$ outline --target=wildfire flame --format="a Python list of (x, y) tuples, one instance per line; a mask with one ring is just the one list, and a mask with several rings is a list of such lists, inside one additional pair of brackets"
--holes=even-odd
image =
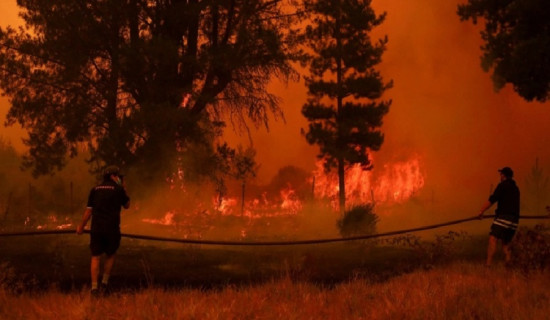
[[(52, 225), (54, 229), (60, 230), (64, 230), (73, 227), (73, 223), (71, 222), (69, 217), (66, 217), (64, 220), (65, 223), (61, 223), (56, 215), (50, 214), (47, 218), (45, 223), (36, 226), (37, 231), (38, 230), (44, 230), (49, 229)], [(30, 217), (26, 217), (25, 222), (25, 226), (31, 226), (32, 222)]]
[(144, 222), (153, 224), (166, 225), (172, 225), (176, 224), (174, 219), (175, 215), (176, 214), (174, 210), (171, 210), (167, 212), (163, 218), (159, 219), (153, 219), (145, 218), (141, 220)]
[[(262, 191), (257, 197), (251, 197), (247, 194), (243, 205), (242, 195), (220, 196), (213, 197), (210, 204), (201, 202), (193, 209), (170, 209), (160, 218), (142, 218), (141, 222), (154, 225), (175, 227), (176, 232), (200, 238), (203, 231), (212, 229), (212, 223), (216, 221), (221, 217), (236, 217), (248, 219), (247, 229), (241, 229), (240, 234), (241, 238), (247, 237), (251, 228), (256, 224), (269, 224), (268, 219), (281, 218), (298, 216), (304, 210), (304, 201), (312, 195), (315, 200), (328, 199), (332, 208), (337, 212), (338, 204), (338, 177), (335, 171), (325, 173), (322, 161), (318, 161), (310, 179), (313, 190), (313, 194), (302, 191), (297, 192), (290, 183), (277, 192)], [(425, 183), (420, 156), (414, 155), (405, 161), (396, 161), (377, 166), (376, 170), (368, 171), (363, 170), (360, 165), (349, 166), (345, 174), (346, 200), (348, 205), (364, 203), (388, 204), (405, 202), (421, 190)], [(34, 227), (38, 229), (47, 229), (52, 227), (58, 229), (66, 229), (74, 226), (69, 218), (59, 219), (54, 215), (49, 215), (46, 223), (36, 225), (29, 216), (24, 222), (26, 227)], [(167, 181), (170, 191), (178, 193), (186, 192), (183, 169), (179, 169)]]
[[(363, 170), (359, 164), (348, 167), (345, 174), (346, 202), (349, 204), (366, 203), (387, 203), (391, 202), (400, 203), (405, 201), (421, 190), (425, 183), (424, 176), (422, 173), (420, 157), (416, 155), (409, 160), (383, 164), (381, 172), (368, 171)], [(326, 173), (323, 166), (323, 161), (321, 160), (316, 163), (316, 169), (313, 176), (314, 190), (314, 194), (316, 198), (326, 198), (331, 199), (331, 204), (335, 209), (338, 205), (338, 194), (339, 190), (337, 173), (333, 172)]]
[(302, 200), (297, 196), (296, 191), (290, 186), (288, 186), (279, 191), (280, 199), (268, 200), (267, 192), (263, 192), (261, 196), (245, 202), (244, 207), (242, 204), (236, 197), (225, 197), (220, 201), (219, 197), (215, 197), (212, 201), (218, 212), (223, 216), (232, 215), (238, 215), (252, 219), (280, 216), (286, 216), (298, 214), (302, 208)]
[[(414, 155), (405, 161), (396, 161), (384, 164), (378, 170), (368, 171), (362, 169), (360, 165), (354, 165), (347, 168), (345, 176), (346, 194), (346, 200), (349, 205), (364, 203), (401, 203), (409, 199), (422, 189), (425, 182), (419, 155)], [(241, 196), (216, 196), (212, 198), (210, 206), (201, 205), (200, 213), (184, 212), (170, 210), (160, 219), (144, 218), (142, 222), (159, 225), (180, 227), (188, 223), (193, 216), (201, 216), (202, 222), (214, 221), (219, 217), (238, 217), (245, 218), (250, 221), (268, 218), (297, 216), (303, 209), (303, 199), (289, 183), (276, 194), (263, 192), (259, 196), (246, 199), (244, 204)], [(338, 175), (334, 172), (325, 173), (322, 161), (318, 161), (312, 175), (313, 190), (315, 199), (329, 199), (333, 209), (338, 209)], [(177, 178), (178, 183), (182, 183), (183, 171), (178, 169)], [(248, 231), (243, 229), (240, 237), (245, 237)], [(185, 190), (185, 187), (176, 188), (170, 187), (171, 190)]]

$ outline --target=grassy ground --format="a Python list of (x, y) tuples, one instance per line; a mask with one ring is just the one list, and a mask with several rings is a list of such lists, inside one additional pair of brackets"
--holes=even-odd
[[(111, 281), (117, 289), (139, 289), (153, 286), (167, 288), (187, 287), (200, 288), (215, 288), (231, 284), (254, 284), (285, 276), (318, 284), (331, 285), (359, 276), (367, 276), (378, 281), (419, 268), (425, 268), (441, 260), (464, 259), (478, 261), (483, 260), (485, 239), (468, 237), (439, 243), (419, 244), (418, 239), (403, 237), (387, 242), (358, 242), (300, 246), (236, 247), (166, 244), (124, 238), (115, 263)], [(88, 236), (64, 235), (2, 238), (0, 244), (0, 259), (5, 269), (12, 269), (15, 274), (23, 275), (24, 280), (18, 279), (9, 280), (22, 282), (17, 285), (25, 289), (25, 282), (32, 281), (31, 289), (57, 287), (63, 291), (78, 290), (89, 285), (89, 263)]]
[(167, 289), (153, 288), (137, 290), (126, 289), (104, 298), (92, 299), (87, 290), (73, 291), (68, 293), (55, 290), (32, 294), (12, 295), (0, 289), (0, 319), (225, 319), (540, 319), (547, 319), (550, 312), (548, 283), (550, 272), (534, 272), (527, 275), (500, 267), (489, 269), (478, 263), (455, 262), (427, 270), (417, 270), (390, 278), (382, 282), (371, 281), (367, 278), (359, 277), (342, 282), (329, 287), (286, 277), (250, 285), (229, 285), (213, 290), (198, 289), (186, 287)]
[[(111, 279), (115, 291), (109, 296), (94, 300), (89, 293), (89, 265), (88, 236), (41, 236), (2, 238), (0, 244), (0, 319), (337, 319), (546, 319), (550, 311), (548, 283), (550, 272), (539, 269), (528, 272), (517, 268), (503, 268), (501, 254), (496, 257), (497, 265), (489, 270), (483, 266), (487, 236), (466, 236), (451, 232), (437, 237), (428, 243), (411, 236), (395, 238), (379, 242), (359, 242), (287, 247), (234, 247), (164, 244), (124, 238)], [(533, 239), (521, 243), (532, 244)]]

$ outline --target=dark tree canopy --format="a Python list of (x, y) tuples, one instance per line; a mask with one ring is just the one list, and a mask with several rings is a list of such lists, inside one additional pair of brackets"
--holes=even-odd
[[(128, 167), (143, 166), (150, 172), (167, 169), (172, 160), (189, 153), (196, 157), (203, 156), (208, 159), (217, 149), (212, 145), (223, 129), (223, 119), (229, 118), (234, 122), (249, 118), (257, 125), (266, 124), (270, 114), (279, 115), (278, 99), (265, 89), (272, 76), (288, 77), (293, 71), (290, 65), (292, 41), (288, 31), (293, 18), (279, 0), (116, 0), (81, 1), (67, 0), (18, 0), (26, 26), (17, 30), (12, 28), (0, 29), (0, 88), (12, 103), (7, 123), (18, 122), (28, 131), (26, 165), (36, 174), (49, 173), (64, 166), (67, 155), (75, 155), (84, 144), (91, 153), (90, 161), (98, 166), (112, 163)], [(195, 160), (199, 168), (206, 162)]]
[(467, 4), (458, 5), (458, 14), (462, 20), (472, 20), (475, 25), (479, 20), (485, 24), (485, 29), (480, 33), (484, 42), (482, 48), (482, 68), (486, 71), (492, 70), (492, 77), (496, 90), (501, 89), (505, 84), (510, 83), (518, 94), (528, 101), (537, 100), (543, 102), (547, 100), (550, 94), (550, 0), (468, 0)]
[(315, 0), (305, 2), (306, 9), (312, 16), (313, 24), (306, 29), (305, 39), (311, 53), (309, 61), (310, 76), (306, 77), (309, 99), (303, 107), (302, 112), (309, 122), (309, 127), (305, 135), (307, 141), (320, 147), (319, 157), (324, 160), (326, 169), (338, 168), (340, 209), (344, 211), (345, 201), (344, 166), (359, 163), (367, 170), (372, 166), (366, 150), (378, 150), (383, 142), (383, 136), (380, 130), (383, 118), (389, 110), (391, 101), (380, 101), (384, 91), (392, 86), (391, 82), (385, 83), (375, 66), (381, 62), (381, 57), (386, 48), (387, 38), (372, 43), (369, 32), (384, 21), (386, 14), (376, 15), (369, 0)]

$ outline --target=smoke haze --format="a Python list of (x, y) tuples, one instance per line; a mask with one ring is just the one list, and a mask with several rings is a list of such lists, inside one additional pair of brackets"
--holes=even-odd
[[(386, 92), (384, 98), (394, 100), (389, 113), (384, 120), (385, 141), (380, 151), (374, 154), (374, 173), (386, 161), (407, 159), (414, 153), (420, 155), (423, 160), (426, 184), (419, 197), (434, 208), (428, 213), (424, 205), (418, 212), (410, 212), (413, 206), (403, 210), (403, 216), (410, 216), (411, 223), (437, 221), (447, 218), (474, 216), (499, 181), (498, 168), (509, 166), (513, 168), (520, 188), (524, 189), (525, 179), (538, 157), (540, 166), (544, 169), (550, 166), (549, 138), (550, 108), (548, 104), (526, 102), (508, 86), (496, 93), (489, 74), (480, 67), (481, 44), (480, 27), (468, 22), (461, 22), (456, 13), (458, 1), (425, 0), (421, 1), (388, 0), (372, 2), (377, 13), (387, 12), (386, 20), (375, 32), (373, 39), (388, 35), (389, 42), (380, 67), (385, 80), (394, 80), (394, 87)], [(300, 128), (306, 128), (307, 124), (300, 111), (305, 99), (304, 84), (300, 82), (283, 86), (274, 84), (274, 89), (284, 100), (286, 124), (272, 123), (269, 133), (262, 129), (252, 133), (261, 166), (260, 178), (267, 179), (277, 168), (290, 163), (313, 171), (317, 149), (307, 145), (304, 138), (299, 135)], [(523, 200), (527, 192), (522, 192)]]
[[(537, 159), (543, 169), (550, 167), (550, 158), (548, 126), (550, 122), (550, 107), (548, 103), (529, 103), (520, 98), (509, 86), (497, 93), (493, 89), (489, 73), (483, 72), (480, 66), (480, 27), (468, 22), (461, 22), (456, 13), (458, 1), (425, 0), (420, 1), (386, 0), (372, 2), (377, 13), (387, 12), (386, 20), (375, 32), (373, 39), (387, 35), (389, 39), (388, 48), (379, 67), (386, 81), (393, 80), (395, 86), (386, 92), (384, 99), (391, 99), (393, 103), (383, 125), (385, 140), (380, 151), (374, 154), (374, 173), (387, 161), (404, 161), (416, 154), (420, 156), (426, 184), (418, 195), (419, 203), (382, 208), (380, 225), (384, 228), (416, 226), (420, 223), (472, 216), (477, 212), (499, 180), (497, 169), (507, 165), (514, 169), (519, 186), (523, 189), (525, 179)], [(299, 130), (308, 126), (300, 110), (306, 99), (306, 89), (302, 81), (285, 84), (274, 82), (270, 87), (281, 99), (286, 121), (271, 121), (269, 130), (252, 128), (250, 132), (260, 168), (256, 183), (267, 184), (281, 167), (292, 165), (310, 172), (315, 169), (317, 148), (307, 144)], [(2, 1), (0, 7), (2, 26), (18, 23), (14, 3)], [(1, 127), (0, 135), (10, 140), (19, 151), (25, 150), (20, 141), (21, 129)], [(250, 140), (246, 134), (237, 134), (228, 128), (227, 139), (235, 146), (239, 144), (248, 145)], [(8, 108), (7, 98), (0, 99), (0, 115), (4, 116)]]

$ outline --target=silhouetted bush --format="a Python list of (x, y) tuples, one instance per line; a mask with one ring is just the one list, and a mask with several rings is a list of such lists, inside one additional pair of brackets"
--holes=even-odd
[(444, 234), (437, 234), (433, 240), (429, 241), (424, 241), (418, 236), (409, 234), (381, 240), (380, 243), (412, 249), (419, 259), (419, 261), (425, 269), (431, 269), (437, 264), (449, 262), (455, 257), (457, 257), (460, 249), (459, 244), (464, 242), (469, 237), (467, 233), (462, 231), (461, 232), (450, 231)]
[(376, 227), (378, 220), (378, 216), (373, 211), (375, 205), (369, 204), (356, 206), (345, 212), (342, 218), (338, 220), (337, 224), (340, 234), (344, 237), (348, 237), (373, 234), (376, 232)]
[(23, 274), (17, 273), (14, 267), (8, 262), (0, 262), (0, 289), (12, 294), (21, 294), (25, 292), (31, 292), (38, 287), (38, 282), (36, 277), (27, 274)]
[(537, 225), (533, 227), (520, 227), (517, 232), (514, 239), (511, 244), (512, 256), (512, 266), (519, 268), (525, 272), (536, 270), (543, 270), (550, 265), (550, 227), (543, 225)]

